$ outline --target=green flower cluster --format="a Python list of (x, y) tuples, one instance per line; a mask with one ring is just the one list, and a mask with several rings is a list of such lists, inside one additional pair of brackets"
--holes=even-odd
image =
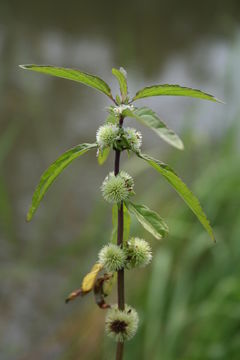
[(134, 195), (133, 186), (134, 188), (134, 183), (132, 178), (130, 175), (123, 171), (122, 171), (117, 175), (115, 176), (113, 172), (110, 172), (108, 176), (104, 180), (101, 188), (103, 196), (106, 201), (110, 203), (119, 203), (122, 201), (128, 200), (130, 196)]
[(139, 319), (136, 310), (129, 306), (125, 304), (125, 310), (119, 310), (117, 305), (113, 305), (108, 311), (105, 322), (106, 327), (105, 328), (108, 335), (116, 341), (123, 342), (131, 339), (136, 333), (138, 326)]
[(100, 150), (113, 146), (114, 142), (119, 138), (119, 128), (117, 125), (113, 124), (106, 124), (104, 125), (99, 127), (99, 128), (97, 131), (96, 137), (96, 141)]
[(99, 127), (98, 131), (97, 129), (96, 140), (99, 151), (103, 151), (105, 149), (110, 147), (121, 150), (132, 150), (134, 153), (140, 150), (142, 143), (142, 136), (140, 132), (133, 128), (128, 127), (126, 128), (119, 128), (117, 125), (109, 123)]
[(142, 135), (140, 132), (133, 128), (128, 127), (124, 129), (124, 136), (126, 140), (130, 150), (134, 151), (132, 152), (137, 152), (140, 150), (142, 143)]
[(139, 238), (131, 238), (127, 243), (125, 252), (127, 259), (126, 263), (126, 267), (130, 269), (135, 268), (139, 268), (144, 267), (150, 263), (152, 259), (152, 253), (151, 248), (147, 241), (144, 240)]
[(124, 251), (118, 246), (114, 244), (109, 244), (105, 246), (104, 246), (99, 253), (99, 263), (103, 265), (107, 272), (115, 272), (121, 270), (125, 265), (126, 259), (126, 255)]
[(99, 263), (101, 263), (107, 272), (115, 272), (120, 270), (124, 268), (129, 269), (145, 267), (151, 262), (152, 258), (152, 253), (151, 248), (147, 241), (139, 238), (131, 238), (122, 248), (116, 245), (111, 243), (103, 247), (99, 253)]

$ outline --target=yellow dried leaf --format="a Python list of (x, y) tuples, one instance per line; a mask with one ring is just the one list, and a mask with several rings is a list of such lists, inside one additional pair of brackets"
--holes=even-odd
[(109, 296), (112, 290), (112, 289), (116, 282), (117, 278), (117, 274), (116, 272), (110, 277), (109, 277), (104, 281), (103, 286), (103, 292), (104, 296)]
[(88, 292), (92, 290), (93, 288), (98, 274), (103, 267), (101, 264), (97, 263), (92, 267), (92, 268), (90, 272), (85, 276), (82, 282), (82, 291), (84, 292)]

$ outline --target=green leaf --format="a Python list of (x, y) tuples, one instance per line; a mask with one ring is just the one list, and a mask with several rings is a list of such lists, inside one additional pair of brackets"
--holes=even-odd
[(126, 76), (126, 72), (120, 68), (120, 70), (113, 68), (112, 70), (112, 74), (116, 77), (119, 83), (121, 93), (123, 102), (126, 100), (128, 92), (127, 81)]
[(107, 159), (109, 155), (110, 151), (110, 148), (106, 148), (101, 151), (99, 151), (98, 157), (98, 161), (99, 165), (105, 164), (104, 163)]
[(184, 96), (203, 99), (212, 101), (222, 103), (222, 101), (213, 96), (209, 94), (196, 89), (189, 88), (176, 85), (162, 84), (164, 85), (156, 85), (148, 87), (146, 87), (138, 91), (132, 101), (134, 101), (142, 98), (154, 96), (160, 96), (164, 95), (171, 96)]
[(138, 153), (138, 156), (146, 161), (162, 175), (172, 186), (178, 193), (197, 217), (201, 223), (212, 239), (215, 242), (213, 231), (207, 218), (201, 207), (200, 203), (193, 193), (190, 191), (186, 185), (170, 167), (162, 162), (151, 157), (147, 155)]
[(116, 124), (117, 123), (117, 119), (116, 116), (111, 113), (107, 116), (107, 117), (105, 121), (105, 123), (112, 124)]
[(19, 65), (21, 68), (46, 74), (79, 82), (86, 85), (96, 89), (105, 94), (112, 99), (111, 89), (110, 88), (105, 81), (104, 81), (100, 78), (94, 75), (89, 74), (76, 69), (72, 69), (68, 68), (58, 67), (47, 65), (38, 65), (31, 64), (27, 65)]
[(71, 149), (67, 151), (58, 158), (43, 174), (40, 179), (40, 181), (33, 195), (32, 202), (29, 211), (27, 215), (27, 221), (31, 220), (41, 201), (50, 186), (54, 181), (60, 174), (71, 162), (91, 149), (96, 148), (98, 144), (91, 144), (83, 143), (85, 144), (78, 145)]
[[(130, 232), (131, 218), (128, 210), (125, 204), (123, 204), (124, 227), (123, 238), (123, 242), (124, 242), (128, 241)], [(117, 242), (117, 238), (118, 218), (118, 205), (116, 204), (114, 204), (112, 210), (112, 221), (113, 229), (112, 231), (111, 242), (116, 244)]]
[(182, 150), (184, 147), (182, 140), (179, 137), (173, 130), (168, 129), (166, 125), (162, 122), (155, 112), (154, 112), (150, 109), (146, 107), (141, 107), (143, 108), (137, 108), (133, 110), (134, 111), (128, 109), (123, 112), (124, 115), (134, 118), (140, 122), (144, 125), (150, 128), (160, 137), (168, 143), (173, 146), (177, 148)]
[(123, 223), (124, 223), (123, 240), (124, 243), (128, 241), (129, 239), (130, 231), (131, 221), (131, 217), (127, 208), (125, 204), (123, 204), (124, 221)]
[(125, 203), (128, 209), (129, 209), (130, 213), (134, 214), (141, 225), (157, 239), (160, 239), (165, 236), (168, 235), (169, 230), (167, 225), (163, 219), (155, 212), (149, 209), (147, 206), (143, 205), (138, 205), (129, 201)]

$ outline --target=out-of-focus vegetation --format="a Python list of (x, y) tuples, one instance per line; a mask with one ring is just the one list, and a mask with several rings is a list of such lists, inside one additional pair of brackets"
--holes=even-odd
[[(149, 140), (148, 131), (144, 131), (144, 150), (172, 165), (199, 198), (214, 228), (217, 244), (213, 245), (192, 214), (172, 190), (154, 172), (143, 167), (140, 160), (127, 159), (124, 165), (131, 175), (136, 176), (136, 191), (138, 199), (160, 213), (169, 222), (170, 237), (159, 243), (143, 233), (154, 248), (154, 260), (148, 270), (127, 273), (127, 302), (134, 305), (143, 320), (136, 338), (126, 345), (126, 359), (199, 360), (238, 360), (240, 351), (240, 282), (240, 250), (239, 83), (239, 1), (214, 1), (197, 5), (189, 1), (155, 2), (130, 2), (123, 28), (122, 11), (113, 11), (111, 2), (98, 4), (95, 13), (91, 2), (68, 2), (68, 14), (64, 3), (54, 1), (36, 9), (36, 3), (27, 1), (20, 2), (3, 0), (0, 5), (0, 259), (0, 304), (1, 310), (0, 333), (0, 358), (6, 360), (109, 360), (114, 352), (114, 345), (103, 336), (104, 313), (95, 306), (91, 295), (66, 306), (63, 299), (74, 289), (80, 286), (82, 278), (91, 268), (101, 247), (110, 238), (111, 210), (102, 200), (98, 189), (108, 169), (113, 168), (113, 158), (99, 168), (94, 154), (87, 154), (56, 182), (56, 186), (47, 196), (32, 224), (24, 223), (32, 192), (43, 170), (62, 152), (71, 146), (95, 137), (95, 131), (104, 120), (107, 113), (95, 109), (104, 108), (107, 104), (96, 94), (60, 80), (53, 80), (31, 77), (32, 82), (17, 70), (17, 65), (27, 62), (62, 64), (101, 74), (111, 83), (109, 68), (122, 65), (128, 70), (131, 93), (145, 83), (142, 72), (149, 81), (185, 83), (212, 92), (227, 102), (226, 106), (191, 102), (164, 99), (150, 103), (169, 125), (183, 135), (186, 151), (180, 152), (160, 146), (158, 140)], [(132, 234), (140, 236), (141, 228), (133, 221), (131, 228)]]
[[(143, 329), (134, 347), (135, 353), (129, 354), (129, 358), (146, 358), (149, 354), (151, 359), (225, 359), (239, 359), (240, 341), (239, 329), (240, 323), (240, 286), (239, 282), (240, 270), (240, 252), (239, 248), (240, 226), (240, 212), (239, 208), (240, 192), (240, 174), (238, 144), (237, 137), (239, 124), (234, 124), (224, 138), (201, 151), (205, 168), (194, 185), (195, 190), (199, 194), (214, 225), (217, 239), (217, 246), (211, 246), (197, 224), (190, 221), (188, 212), (179, 208), (171, 209), (171, 234), (170, 239), (157, 249), (149, 282), (146, 286), (143, 301), (140, 305), (144, 308), (147, 324)], [(185, 164), (186, 169), (193, 160), (198, 169), (198, 161), (190, 156)], [(156, 193), (160, 184), (154, 186)], [(210, 153), (212, 161), (208, 161)]]
[[(131, 163), (131, 168), (136, 174), (141, 186), (148, 180), (150, 185), (140, 196), (154, 204), (155, 208), (168, 213), (171, 236), (160, 243), (153, 243), (155, 256), (151, 268), (147, 273), (127, 273), (127, 298), (130, 303), (134, 302), (144, 320), (135, 339), (126, 346), (126, 359), (190, 359), (194, 360), (207, 359), (238, 359), (240, 347), (239, 329), (240, 323), (240, 249), (239, 245), (240, 231), (240, 210), (239, 206), (240, 192), (240, 175), (238, 141), (239, 125), (235, 122), (223, 138), (214, 141), (211, 145), (205, 146), (192, 144), (190, 132), (184, 135), (187, 148), (192, 148), (192, 153), (185, 156), (181, 155), (183, 172), (192, 171), (188, 164), (194, 164), (194, 170), (199, 176), (192, 186), (200, 198), (213, 224), (218, 244), (213, 245), (196, 220), (191, 216), (190, 211), (182, 206), (181, 201), (174, 200), (176, 195), (166, 191), (165, 184), (156, 179), (137, 163)], [(104, 314), (95, 307), (93, 300), (89, 295), (89, 301), (81, 299), (73, 305), (74, 311), (70, 317), (65, 313), (58, 326), (43, 342), (37, 343), (33, 352), (21, 358), (30, 359), (37, 350), (37, 359), (48, 358), (53, 351), (55, 358), (63, 359), (110, 359), (112, 343), (102, 337)], [(71, 257), (73, 264), (71, 274), (62, 290), (62, 298), (54, 300), (61, 303), (67, 290), (79, 283), (84, 268), (88, 268), (91, 263), (91, 258), (104, 241), (104, 237), (111, 235), (102, 226), (104, 217), (110, 216), (110, 209), (102, 207), (102, 203), (97, 205), (93, 215), (89, 217), (82, 236), (71, 244), (56, 248), (54, 258), (50, 254), (46, 254), (46, 263), (41, 264), (47, 282), (53, 269), (52, 260), (64, 263), (65, 258)], [(25, 281), (28, 276), (26, 272), (32, 271), (30, 265), (22, 267), (17, 263), (16, 274), (13, 266), (7, 276), (17, 276), (20, 282)], [(50, 304), (47, 292), (45, 305), (57, 313), (54, 304)], [(179, 162), (179, 154), (174, 154), (169, 160), (173, 164)], [(132, 232), (136, 231), (137, 223), (132, 223)], [(98, 244), (91, 242), (92, 238), (98, 240)], [(56, 349), (60, 350), (57, 358)], [(45, 281), (42, 286), (46, 290)], [(88, 258), (86, 262), (84, 253)], [(60, 309), (59, 303), (56, 308)], [(1, 207), (3, 213), (3, 203)]]

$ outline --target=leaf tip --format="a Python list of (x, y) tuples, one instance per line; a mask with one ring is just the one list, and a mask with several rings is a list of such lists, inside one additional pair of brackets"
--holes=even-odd
[(26, 222), (30, 222), (32, 218), (33, 215), (32, 212), (29, 211), (27, 214), (26, 218)]
[(127, 71), (124, 69), (126, 68), (120, 67), (119, 70), (124, 76), (127, 80)]
[(215, 97), (215, 99), (214, 97), (215, 101), (221, 104), (225, 105), (227, 103), (222, 100)]
[(177, 148), (177, 149), (183, 151), (185, 149), (184, 144), (180, 138), (177, 145), (174, 146)]
[(26, 64), (20, 64), (22, 65), (17, 65), (22, 69), (28, 69), (32, 67), (34, 65)]

